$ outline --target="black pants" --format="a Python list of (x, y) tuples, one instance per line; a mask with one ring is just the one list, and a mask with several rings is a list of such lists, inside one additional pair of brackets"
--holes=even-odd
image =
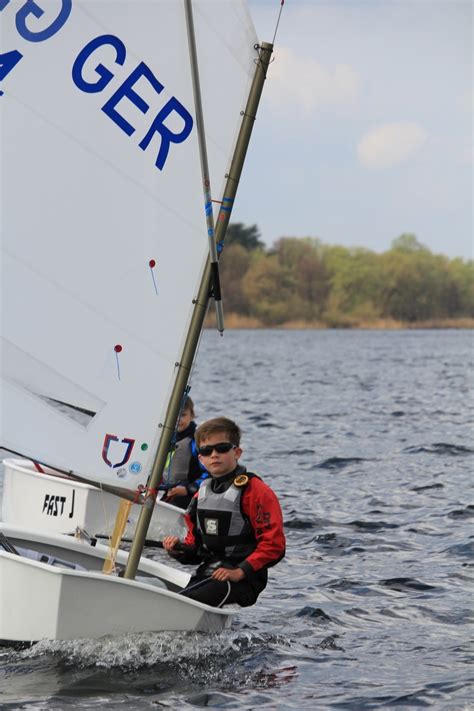
[(235, 583), (218, 581), (211, 578), (204, 579), (193, 576), (188, 585), (181, 593), (183, 595), (191, 599), (216, 607), (220, 607), (226, 604), (237, 604), (243, 607), (253, 605), (256, 601), (261, 590), (257, 591), (253, 585), (245, 580), (240, 581)]
[(268, 576), (267, 571), (263, 569), (238, 582), (227, 581), (223, 582), (215, 580), (210, 576), (214, 570), (222, 565), (230, 568), (235, 566), (222, 561), (207, 562), (200, 565), (190, 580), (188, 585), (182, 590), (181, 594), (194, 600), (216, 607), (220, 607), (226, 604), (237, 604), (243, 607), (251, 606), (255, 603), (259, 595), (266, 586)]

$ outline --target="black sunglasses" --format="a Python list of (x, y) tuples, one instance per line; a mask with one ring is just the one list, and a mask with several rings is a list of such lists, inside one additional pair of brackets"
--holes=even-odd
[(207, 445), (203, 446), (198, 449), (198, 453), (202, 456), (207, 457), (211, 455), (214, 449), (219, 454), (226, 453), (237, 447), (230, 442), (220, 442), (213, 445)]

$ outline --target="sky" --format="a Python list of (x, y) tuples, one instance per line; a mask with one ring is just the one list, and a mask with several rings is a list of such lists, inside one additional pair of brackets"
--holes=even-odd
[[(366, 248), (379, 252), (389, 249), (392, 241), (403, 233), (411, 233), (432, 252), (473, 259), (472, 36), (473, 5), (470, 0), (285, 0), (275, 42), (274, 57), (268, 75), (232, 218), (234, 222), (257, 224), (268, 247), (281, 237), (319, 237), (324, 243)], [(249, 0), (248, 4), (260, 41), (273, 41), (281, 0)]]

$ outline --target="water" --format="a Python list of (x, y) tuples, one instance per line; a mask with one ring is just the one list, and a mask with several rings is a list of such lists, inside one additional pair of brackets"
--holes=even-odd
[(263, 476), (279, 494), (285, 515), (288, 549), (286, 559), (271, 571), (269, 585), (255, 606), (240, 612), (232, 630), (216, 635), (194, 634), (154, 634), (110, 640), (39, 644), (23, 652), (0, 647), (0, 708), (7, 709), (225, 708), (312, 709), (474, 709), (468, 623), (472, 611), (473, 521), (472, 473), (474, 460), (473, 423), (473, 335), (466, 331), (347, 332), (343, 331), (234, 331), (220, 338), (213, 332), (205, 332), (193, 378), (192, 392), (200, 421), (220, 413), (236, 419), (244, 430), (242, 461)]

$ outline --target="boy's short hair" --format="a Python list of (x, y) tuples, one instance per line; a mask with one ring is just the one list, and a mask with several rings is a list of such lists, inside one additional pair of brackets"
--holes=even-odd
[(218, 417), (206, 421), (197, 428), (195, 434), (195, 441), (199, 447), (202, 441), (217, 433), (225, 433), (229, 442), (237, 446), (240, 446), (241, 431), (237, 424), (231, 420), (225, 417)]
[(182, 413), (189, 411), (193, 419), (195, 416), (194, 405), (193, 401), (189, 395), (187, 395), (184, 400), (181, 412)]

